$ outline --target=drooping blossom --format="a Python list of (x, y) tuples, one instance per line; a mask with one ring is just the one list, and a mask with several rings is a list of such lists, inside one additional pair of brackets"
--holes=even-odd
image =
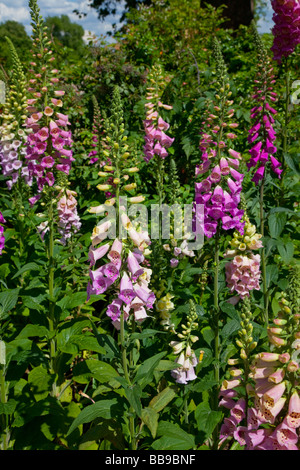
[(206, 237), (211, 238), (216, 234), (218, 226), (225, 230), (235, 229), (243, 233), (242, 217), (244, 212), (239, 207), (240, 197), (244, 175), (239, 170), (241, 155), (234, 148), (233, 141), (238, 137), (233, 131), (239, 124), (233, 121), (234, 111), (229, 82), (226, 72), (225, 65), (219, 45), (215, 40), (215, 49), (216, 67), (218, 78), (218, 85), (222, 91), (215, 95), (215, 100), (208, 102), (205, 117), (202, 123), (201, 138), (199, 146), (201, 153), (201, 163), (196, 166), (195, 176), (202, 179), (195, 183), (195, 205), (204, 205), (204, 213), (203, 230)]
[[(7, 187), (11, 190), (14, 184), (21, 178), (29, 187), (32, 183), (32, 179), (29, 174), (27, 163), (25, 159), (26, 153), (26, 148), (27, 132), (23, 128), (26, 117), (27, 97), (26, 80), (20, 60), (16, 51), (10, 39), (6, 38), (7, 39), (13, 61), (11, 80), (11, 85), (6, 94), (6, 99), (3, 106), (2, 121), (0, 128), (0, 166), (3, 174), (6, 178)], [(18, 106), (14, 106), (17, 101)]]
[(0, 256), (2, 253), (3, 249), (5, 245), (5, 239), (4, 232), (4, 228), (2, 224), (5, 224), (6, 222), (6, 221), (3, 216), (1, 212), (0, 213)]
[(300, 7), (299, 0), (272, 0), (271, 2), (274, 13), (273, 14), (273, 19), (274, 25), (272, 29), (273, 39), (273, 44), (271, 48), (274, 55), (273, 59), (280, 63), (282, 62), (282, 59), (287, 57), (292, 53), (293, 53), (296, 47), (300, 42)]
[(274, 108), (273, 103), (277, 101), (277, 95), (274, 91), (275, 77), (266, 49), (256, 30), (254, 30), (254, 37), (257, 45), (258, 61), (257, 65), (258, 69), (255, 81), (254, 93), (252, 98), (255, 105), (251, 110), (252, 126), (249, 131), (248, 141), (251, 148), (249, 151), (251, 157), (247, 164), (248, 169), (255, 168), (255, 171), (252, 180), (256, 185), (266, 177), (266, 167), (270, 165), (272, 171), (280, 178), (282, 171), (281, 164), (274, 156), (277, 151), (276, 142), (275, 117), (278, 112)]
[[(257, 353), (251, 359), (248, 353), (242, 356), (248, 359), (250, 369), (248, 376), (248, 383), (243, 384), (248, 394), (248, 401), (247, 414), (242, 423), (238, 423), (237, 417), (230, 416), (222, 427), (220, 437), (221, 443), (230, 436), (237, 441), (247, 450), (299, 450), (300, 409), (299, 378), (299, 353), (300, 349), (299, 318), (299, 270), (295, 266), (291, 271), (289, 286), (279, 301), (280, 310), (268, 328), (268, 337), (272, 351), (264, 351)], [(233, 380), (224, 381), (220, 394), (220, 405), (231, 410), (235, 407), (241, 391), (241, 381)], [(243, 315), (244, 329), (247, 316)], [(238, 364), (238, 360), (231, 359), (232, 363)]]
[(171, 341), (170, 345), (173, 349), (173, 353), (176, 355), (175, 362), (179, 365), (171, 371), (171, 375), (176, 381), (176, 383), (185, 384), (198, 378), (195, 372), (196, 365), (202, 360), (203, 352), (201, 350), (201, 359), (198, 359), (193, 349), (193, 344), (200, 338), (191, 333), (198, 327), (196, 310), (193, 301), (190, 301), (189, 313), (187, 316), (187, 324), (182, 323), (181, 326), (185, 333), (177, 333), (179, 341)]
[(160, 109), (162, 108), (167, 110), (172, 109), (172, 106), (164, 104), (160, 101), (159, 92), (159, 79), (161, 80), (162, 71), (160, 66), (154, 66), (149, 76), (151, 84), (147, 89), (147, 103), (145, 104), (146, 110), (146, 118), (143, 122), (145, 132), (144, 159), (147, 163), (156, 155), (164, 160), (169, 155), (167, 150), (173, 143), (175, 138), (172, 138), (166, 134), (170, 126), (160, 115)]
[(229, 247), (224, 254), (224, 258), (231, 260), (225, 265), (226, 283), (231, 292), (236, 294), (237, 299), (243, 299), (244, 297), (249, 295), (252, 290), (260, 290), (260, 284), (261, 273), (260, 266), (260, 254), (254, 254), (253, 251), (262, 248), (261, 234), (256, 233), (256, 229), (255, 225), (251, 224), (247, 214), (245, 213), (242, 220), (244, 221), (244, 232), (242, 235), (237, 231), (235, 231)]
[[(67, 115), (63, 113), (63, 102), (61, 98), (66, 93), (59, 86), (58, 70), (54, 68), (52, 63), (55, 59), (53, 52), (50, 48), (51, 42), (43, 25), (43, 20), (39, 14), (39, 7), (32, 1), (31, 12), (32, 22), (38, 26), (34, 30), (32, 41), (32, 59), (29, 71), (30, 77), (29, 82), (27, 108), (28, 117), (25, 124), (26, 129), (30, 132), (27, 141), (27, 150), (26, 157), (29, 173), (29, 177), (34, 179), (37, 183), (37, 197), (45, 186), (53, 186), (59, 173), (68, 175), (74, 158), (71, 147), (73, 143), (72, 134), (68, 127), (70, 123)], [(41, 38), (38, 34), (42, 30)]]
[(71, 237), (72, 233), (77, 233), (81, 226), (80, 218), (77, 212), (77, 202), (76, 197), (77, 193), (66, 188), (65, 194), (62, 193), (58, 196), (59, 200), (57, 204), (58, 216), (58, 230), (61, 235), (61, 242), (64, 246), (67, 240)]

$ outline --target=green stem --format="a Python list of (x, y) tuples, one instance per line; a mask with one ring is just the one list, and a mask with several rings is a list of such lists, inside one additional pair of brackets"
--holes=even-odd
[[(218, 296), (219, 284), (219, 251), (220, 231), (220, 227), (218, 223), (217, 231), (215, 237), (214, 264), (214, 319), (213, 323), (214, 325), (214, 345), (215, 349), (214, 354), (214, 376), (216, 383), (216, 388), (214, 396), (214, 402), (213, 406), (215, 411), (219, 410), (218, 409), (219, 386), (220, 378), (220, 367), (219, 363), (220, 357), (220, 348), (219, 325), (219, 300)], [(218, 426), (216, 426), (213, 433), (213, 449), (217, 450), (219, 435), (219, 431)]]
[[(285, 168), (285, 157), (287, 150), (287, 145), (289, 114), (289, 107), (290, 85), (290, 77), (288, 64), (288, 60), (287, 58), (285, 65), (285, 79), (286, 87), (285, 108), (285, 119), (283, 131), (283, 152), (282, 165), (283, 171)], [(281, 185), (283, 180), (281, 176)], [(281, 175), (283, 176), (284, 171)]]
[[(263, 287), (264, 309), (264, 316), (265, 324), (268, 325), (268, 293), (267, 289), (266, 268), (266, 260), (265, 249), (266, 248), (262, 247), (261, 252), (261, 259), (262, 275)], [(262, 236), (263, 239), (264, 235), (264, 191), (265, 175), (261, 182), (260, 191), (260, 197), (259, 201), (260, 207), (260, 232)]]
[[(1, 438), (2, 442), (2, 450), (7, 450), (8, 439), (7, 428), (8, 424), (7, 419), (8, 421), (8, 417), (6, 414), (2, 414), (1, 418), (3, 430), (2, 429), (2, 434)], [(6, 388), (5, 373), (4, 366), (0, 371), (0, 398), (1, 398), (0, 402), (3, 404), (7, 403)]]
[[(129, 386), (132, 386), (131, 382), (128, 369), (127, 350), (125, 343), (125, 334), (124, 315), (124, 311), (122, 310), (120, 318), (120, 335), (121, 347), (122, 361), (124, 376)], [(135, 432), (135, 422), (134, 415), (135, 413), (133, 407), (130, 408), (129, 427), (131, 439), (131, 450), (137, 450), (137, 444)]]
[(218, 226), (215, 238), (215, 242), (214, 265), (214, 320), (215, 326), (214, 324), (215, 330), (215, 379), (218, 384), (219, 382), (219, 351), (220, 347), (219, 332), (219, 302), (218, 295), (219, 273), (219, 240), (220, 236), (219, 229), (219, 224)]
[[(53, 213), (53, 207), (52, 196), (50, 201), (48, 221), (49, 225), (49, 250), (48, 254), (49, 268), (48, 280), (49, 296), (49, 312), (48, 317), (50, 336), (51, 334), (50, 345), (50, 373), (55, 374), (56, 343), (55, 334), (56, 325), (55, 318), (55, 311), (54, 288), (54, 274), (55, 270), (54, 261), (54, 236)], [(56, 379), (55, 379), (52, 386), (52, 396), (56, 396), (57, 394)]]

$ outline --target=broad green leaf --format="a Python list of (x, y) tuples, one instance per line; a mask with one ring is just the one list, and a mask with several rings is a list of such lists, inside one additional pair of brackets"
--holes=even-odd
[(74, 366), (73, 371), (73, 377), (76, 382), (84, 384), (88, 383), (93, 378), (97, 380), (101, 383), (106, 383), (118, 377), (119, 375), (115, 369), (109, 364), (95, 359), (87, 359), (86, 361), (80, 362)]
[(87, 299), (87, 295), (86, 291), (82, 292), (77, 292), (64, 296), (61, 300), (57, 302), (57, 305), (63, 310), (71, 310), (81, 305), (86, 304), (85, 303)]
[(282, 212), (275, 212), (277, 213), (272, 213), (268, 218), (269, 231), (272, 238), (278, 238), (283, 230), (286, 223), (287, 218), (286, 213)]
[(92, 352), (96, 352), (100, 354), (105, 354), (106, 352), (104, 348), (100, 346), (96, 338), (86, 333), (81, 335), (75, 335), (68, 340), (65, 344), (60, 346), (60, 351), (71, 354), (76, 354), (80, 351), (85, 350)]
[(151, 382), (155, 368), (157, 367), (160, 361), (166, 354), (166, 352), (161, 352), (148, 359), (147, 359), (141, 364), (137, 370), (134, 380), (135, 383), (139, 382), (139, 384), (142, 388), (146, 386), (147, 384)]
[(194, 413), (197, 425), (199, 431), (203, 431), (207, 437), (210, 436), (217, 425), (221, 420), (224, 414), (220, 411), (216, 411), (212, 410), (207, 402), (201, 402), (197, 407)]
[(267, 287), (268, 289), (271, 285), (271, 283), (276, 282), (279, 274), (279, 270), (277, 265), (267, 265), (266, 270), (266, 279)]
[(150, 431), (153, 438), (157, 437), (156, 436), (157, 429), (158, 425), (159, 414), (151, 407), (147, 407), (142, 409), (141, 415), (142, 421), (146, 424)]
[(37, 402), (38, 401), (45, 399), (48, 395), (51, 390), (51, 387), (54, 380), (54, 376), (50, 375), (46, 369), (42, 366), (38, 366), (31, 370), (28, 376), (28, 382), (35, 398)]
[(26, 264), (19, 269), (12, 278), (13, 279), (14, 279), (20, 276), (26, 272), (31, 271), (40, 271), (41, 267), (41, 266), (34, 262), (31, 262)]
[(17, 338), (22, 339), (20, 338), (40, 337), (48, 337), (49, 333), (50, 333), (48, 329), (44, 326), (40, 325), (28, 324), (22, 330), (17, 337)]
[(18, 299), (19, 291), (18, 287), (17, 289), (12, 289), (7, 291), (1, 292), (0, 293), (0, 321), (2, 316), (13, 309), (17, 303)]
[(123, 412), (123, 406), (122, 401), (119, 397), (108, 400), (103, 399), (95, 403), (84, 408), (81, 412), (75, 419), (70, 427), (68, 431), (67, 436), (73, 432), (79, 425), (89, 423), (93, 421), (98, 418), (110, 419), (117, 417), (121, 417)]
[(157, 431), (157, 435), (161, 437), (152, 443), (152, 449), (157, 450), (187, 450), (192, 449), (195, 445), (195, 439), (193, 435), (189, 434), (182, 429), (176, 424), (169, 422), (164, 421), (160, 421), (158, 425)]
[(95, 441), (99, 441), (100, 439), (104, 439), (111, 442), (116, 449), (124, 450), (124, 440), (121, 427), (119, 423), (114, 419), (110, 419), (108, 420), (103, 420), (99, 423), (91, 427), (81, 438), (79, 446), (79, 450), (92, 450), (96, 443), (95, 449), (98, 449), (99, 444)]
[(149, 406), (149, 407), (154, 409), (157, 413), (158, 412), (165, 408), (173, 399), (176, 395), (178, 391), (177, 387), (172, 386), (168, 387), (163, 390), (150, 401)]
[(134, 384), (130, 386), (131, 385), (125, 384), (127, 385), (123, 385), (125, 392), (126, 397), (128, 401), (135, 411), (140, 418), (141, 416), (142, 411), (141, 398), (142, 394), (142, 390), (139, 384)]
[(278, 245), (277, 248), (280, 255), (285, 264), (289, 264), (293, 257), (294, 253), (294, 245), (292, 241), (289, 242), (281, 244), (283, 245)]
[(7, 403), (1, 403), (0, 401), (0, 415), (3, 414), (8, 415), (12, 415), (16, 409), (17, 403), (14, 399), (11, 399), (6, 402)]

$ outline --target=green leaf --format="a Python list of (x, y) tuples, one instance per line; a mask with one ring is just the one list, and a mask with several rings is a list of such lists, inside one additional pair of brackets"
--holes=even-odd
[(283, 229), (286, 224), (287, 217), (285, 212), (275, 212), (277, 213), (272, 213), (268, 218), (269, 231), (272, 238), (278, 238), (283, 230)]
[(149, 407), (153, 408), (156, 412), (159, 412), (167, 406), (173, 399), (176, 395), (178, 391), (177, 387), (173, 386), (169, 387), (168, 387), (163, 390), (150, 401), (149, 406)]
[(64, 296), (61, 300), (57, 302), (57, 305), (63, 310), (72, 310), (72, 309), (85, 304), (87, 299), (87, 295), (86, 291), (82, 292), (77, 292)]
[(76, 382), (84, 384), (89, 383), (92, 377), (101, 383), (106, 383), (120, 376), (115, 369), (109, 364), (95, 359), (86, 359), (88, 360), (79, 363), (74, 366), (73, 371), (73, 377)]
[(141, 417), (142, 411), (141, 398), (142, 394), (142, 390), (139, 384), (127, 385), (129, 384), (124, 384), (123, 387), (124, 388), (126, 397), (133, 408), (139, 417)]
[(295, 163), (293, 157), (287, 154), (284, 154), (284, 159), (287, 165), (296, 175), (300, 176), (300, 172), (297, 168)]
[(266, 270), (266, 279), (267, 287), (268, 289), (271, 285), (271, 283), (276, 282), (279, 273), (278, 266), (276, 265), (267, 265)]
[(151, 382), (155, 368), (157, 367), (160, 361), (166, 354), (166, 352), (161, 352), (148, 359), (147, 359), (141, 364), (137, 370), (134, 380), (135, 383), (139, 382), (139, 384), (142, 388), (146, 386), (147, 384)]
[(81, 412), (75, 419), (70, 427), (68, 431), (67, 436), (73, 432), (79, 425), (89, 423), (93, 421), (98, 418), (110, 419), (116, 417), (121, 417), (123, 410), (122, 399), (118, 397), (108, 400), (102, 400), (86, 407)]
[(42, 366), (38, 366), (31, 370), (28, 376), (28, 382), (35, 398), (37, 402), (38, 401), (45, 399), (48, 395), (51, 389), (51, 386), (54, 380), (54, 376), (48, 374), (48, 371)]
[(42, 266), (40, 266), (34, 262), (32, 262), (25, 264), (23, 267), (18, 270), (12, 278), (13, 279), (17, 278), (18, 277), (26, 272), (31, 271), (40, 271), (41, 267)]
[(157, 431), (157, 435), (162, 436), (162, 437), (152, 443), (152, 449), (157, 450), (187, 450), (192, 449), (195, 445), (195, 439), (193, 435), (189, 434), (182, 429), (176, 424), (164, 421), (160, 421), (158, 425)]
[(157, 437), (156, 436), (157, 429), (159, 416), (157, 412), (151, 407), (147, 407), (142, 410), (141, 416), (142, 420), (145, 424), (146, 424), (150, 431), (153, 438)]
[(5, 403), (0, 403), (0, 415), (3, 414), (8, 415), (12, 415), (16, 409), (17, 403), (14, 399), (10, 399)]
[(27, 324), (22, 330), (17, 337), (18, 338), (40, 337), (48, 337), (49, 333), (50, 333), (48, 329), (44, 326), (40, 325)]
[(0, 293), (0, 305), (1, 303), (0, 310), (0, 319), (8, 312), (12, 310), (15, 306), (18, 300), (19, 291), (18, 287), (17, 289), (13, 289), (6, 291)]
[(203, 431), (207, 437), (211, 435), (217, 425), (223, 417), (223, 413), (220, 411), (216, 411), (212, 410), (207, 402), (201, 402), (196, 408), (194, 413), (197, 425), (199, 431)]
[(294, 245), (292, 241), (288, 241), (290, 242), (284, 243), (282, 244), (277, 246), (278, 251), (284, 263), (289, 264), (291, 261), (293, 257), (294, 253)]

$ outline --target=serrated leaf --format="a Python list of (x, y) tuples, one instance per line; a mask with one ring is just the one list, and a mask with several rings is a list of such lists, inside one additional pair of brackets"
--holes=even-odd
[(18, 300), (19, 291), (18, 287), (17, 289), (13, 289), (6, 291), (0, 293), (0, 320), (3, 314), (5, 314), (14, 308)]

